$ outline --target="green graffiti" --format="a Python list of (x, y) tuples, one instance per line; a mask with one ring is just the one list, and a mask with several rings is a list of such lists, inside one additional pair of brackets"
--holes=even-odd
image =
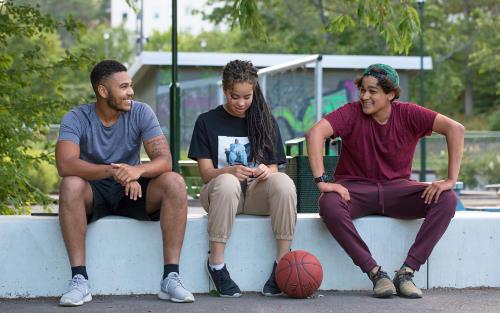
[[(316, 123), (316, 105), (315, 98), (311, 98), (306, 101), (306, 106), (305, 110), (300, 110), (296, 113), (284, 106), (279, 106), (273, 109), (273, 113), (280, 125), (282, 132), (286, 132), (293, 137), (304, 134), (309, 129)], [(323, 95), (322, 100), (322, 116), (335, 110), (342, 106), (348, 102), (348, 93), (346, 89), (340, 89)], [(282, 129), (284, 127), (287, 129)]]

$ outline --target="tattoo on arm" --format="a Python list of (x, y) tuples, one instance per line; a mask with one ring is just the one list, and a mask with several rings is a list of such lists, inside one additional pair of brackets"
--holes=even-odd
[(158, 136), (148, 141), (145, 145), (146, 151), (151, 159), (153, 159), (159, 156), (169, 156), (169, 148), (166, 140), (164, 136)]

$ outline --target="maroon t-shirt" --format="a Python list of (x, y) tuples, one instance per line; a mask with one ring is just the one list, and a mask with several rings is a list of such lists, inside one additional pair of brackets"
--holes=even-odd
[(431, 135), (434, 120), (438, 113), (412, 103), (393, 101), (389, 119), (385, 125), (378, 124), (371, 116), (363, 114), (360, 101), (356, 101), (345, 105), (324, 117), (331, 124), (335, 137), (342, 137), (341, 157), (335, 171), (335, 180), (344, 179), (357, 179), (381, 182), (394, 179), (410, 177), (412, 161), (416, 145), (421, 137)]

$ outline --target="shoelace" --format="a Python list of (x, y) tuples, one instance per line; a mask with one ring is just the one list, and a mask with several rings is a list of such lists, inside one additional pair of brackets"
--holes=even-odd
[(377, 281), (380, 279), (384, 278), (388, 278), (389, 280), (389, 278), (388, 274), (384, 271), (383, 271), (380, 269), (379, 269), (376, 274), (375, 274), (371, 277), (372, 281), (376, 282)]
[(77, 278), (73, 278), (70, 280), (69, 281), (69, 289), (76, 289), (82, 292), (84, 291), (81, 283), (85, 281), (84, 280), (78, 277)]
[(227, 280), (228, 276), (229, 278), (228, 272), (227, 272), (223, 269), (219, 270), (215, 270), (214, 273), (216, 273), (216, 277), (218, 282), (218, 285), (221, 285), (223, 281)]
[(408, 281), (412, 281), (412, 279), (414, 275), (414, 273), (410, 272), (400, 273), (396, 271), (398, 278), (401, 282)]
[(180, 287), (179, 286), (185, 289), (185, 288), (181, 279), (179, 275), (173, 275), (172, 279), (176, 286), (176, 287)]

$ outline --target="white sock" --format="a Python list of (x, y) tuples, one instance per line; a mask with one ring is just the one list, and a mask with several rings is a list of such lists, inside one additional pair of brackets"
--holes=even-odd
[(209, 264), (209, 265), (212, 271), (213, 270), (220, 270), (224, 267), (225, 263), (221, 263), (223, 264), (214, 264), (216, 265)]

